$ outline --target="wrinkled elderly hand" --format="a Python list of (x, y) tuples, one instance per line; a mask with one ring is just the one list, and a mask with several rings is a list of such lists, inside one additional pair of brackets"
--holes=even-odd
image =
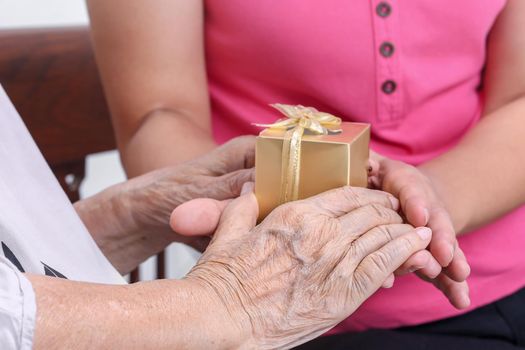
[(456, 308), (467, 308), (470, 303), (468, 286), (466, 280), (471, 270), (464, 254), (458, 244), (452, 220), (441, 199), (431, 179), (421, 169), (399, 161), (392, 160), (372, 152), (372, 157), (375, 161), (373, 175), (369, 180), (375, 188), (388, 192), (399, 198), (402, 211), (409, 223), (415, 226), (427, 226), (434, 232), (428, 251), (419, 252), (408, 260), (406, 265), (401, 267), (396, 274), (404, 274), (412, 271), (409, 266), (427, 265), (427, 268), (420, 269), (417, 273), (421, 278), (432, 283), (443, 292)]
[(394, 271), (416, 252), (425, 249), (430, 240), (431, 232), (428, 228), (415, 229), (403, 223), (396, 211), (398, 203), (394, 197), (383, 192), (359, 188), (346, 187), (330, 191), (308, 199), (285, 204), (276, 209), (256, 228), (257, 206), (255, 195), (245, 187), (244, 194), (230, 203), (224, 211), (218, 228), (210, 244), (200, 260), (186, 278), (212, 291), (228, 309), (232, 321), (237, 323), (241, 334), (251, 334), (239, 347), (270, 348), (288, 348), (310, 340), (328, 330), (347, 317), (388, 279)]
[[(203, 250), (209, 241), (208, 237), (193, 237), (181, 236), (171, 230), (168, 224), (171, 212), (181, 204), (196, 198), (212, 198), (218, 200), (227, 200), (238, 197), (244, 183), (251, 180), (253, 176), (254, 156), (254, 136), (244, 136), (232, 140), (224, 145), (205, 155), (192, 161), (179, 165), (158, 170), (128, 181), (120, 191), (126, 193), (127, 209), (138, 227), (146, 228), (153, 234), (159, 234), (172, 241), (184, 242)], [(211, 219), (215, 223), (218, 219), (203, 214), (200, 218), (193, 218), (194, 221), (204, 224)]]

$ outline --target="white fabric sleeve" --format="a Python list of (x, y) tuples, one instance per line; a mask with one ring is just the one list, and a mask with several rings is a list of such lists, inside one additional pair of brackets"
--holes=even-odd
[(34, 331), (35, 327), (36, 309), (36, 303), (34, 291), (30, 282), (21, 272), (4, 257), (0, 257), (0, 342), (2, 350), (28, 350), (32, 349)]

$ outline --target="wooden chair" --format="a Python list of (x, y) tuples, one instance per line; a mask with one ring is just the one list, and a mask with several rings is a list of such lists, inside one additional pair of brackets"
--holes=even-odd
[[(13, 102), (54, 173), (72, 202), (79, 200), (79, 187), (85, 175), (85, 158), (89, 154), (116, 148), (108, 109), (104, 96), (91, 46), (88, 27), (59, 28), (4, 30), (0, 31), (0, 82)], [(157, 278), (164, 278), (164, 254), (160, 253), (157, 260)], [(130, 274), (131, 283), (139, 280), (138, 269)]]

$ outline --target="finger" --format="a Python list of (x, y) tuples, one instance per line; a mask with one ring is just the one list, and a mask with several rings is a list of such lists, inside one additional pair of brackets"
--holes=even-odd
[(249, 182), (244, 185), (241, 196), (231, 201), (224, 210), (219, 222), (219, 224), (214, 236), (212, 242), (227, 241), (240, 237), (255, 227), (256, 222), (258, 215), (258, 206), (256, 198), (253, 192), (254, 185), (253, 182)]
[(455, 281), (451, 279), (443, 273), (441, 273), (434, 279), (430, 280), (424, 276), (419, 276), (423, 279), (434, 284), (438, 289), (442, 291), (452, 305), (458, 309), (462, 309), (466, 308), (470, 306), (469, 288), (466, 281), (460, 282)]
[(413, 255), (395, 271), (396, 276), (403, 275), (417, 271), (421, 275), (425, 276), (430, 279), (434, 279), (442, 272), (442, 268), (440, 264), (435, 259), (428, 250), (422, 250), (417, 252)]
[(375, 227), (366, 232), (356, 239), (348, 239), (348, 244), (351, 244), (352, 255), (360, 260), (379, 249), (389, 242), (394, 240), (414, 230), (414, 229), (411, 225), (403, 224), (390, 224), (388, 225), (383, 225)]
[[(426, 191), (426, 185), (422, 185), (419, 177), (414, 180), (414, 176), (409, 171), (405, 169), (405, 171), (399, 171), (389, 170), (393, 173), (388, 176), (385, 175), (387, 179), (384, 183), (384, 190), (391, 193), (399, 199), (402, 209), (409, 223), (415, 226), (426, 226), (429, 219), (429, 213), (428, 209), (431, 205), (429, 197)], [(380, 169), (391, 168), (398, 166), (398, 162), (383, 162), (386, 164)]]
[(237, 170), (250, 168), (254, 167), (255, 161), (255, 137), (250, 135), (238, 137), (233, 139), (204, 156), (196, 160), (202, 167), (207, 169), (212, 174), (218, 176), (232, 172)]
[(379, 175), (372, 179), (374, 185), (390, 193), (400, 199), (401, 207), (407, 218), (409, 223), (415, 226), (426, 226), (429, 218), (428, 209), (430, 205), (428, 195), (425, 190), (426, 186), (421, 186), (419, 178), (414, 177), (414, 168), (400, 162), (384, 159), (380, 162)]
[[(390, 224), (401, 224), (403, 221), (397, 212), (393, 210), (377, 204), (370, 204), (358, 208), (338, 218), (341, 224), (341, 228), (345, 234), (349, 235), (350, 238), (354, 239), (369, 231), (375, 227)], [(384, 230), (389, 230), (385, 228)]]
[(368, 188), (373, 189), (378, 189), (379, 187), (379, 168), (380, 166), (378, 161), (371, 158), (369, 158), (368, 163), (368, 172), (367, 176), (368, 182)]
[(453, 280), (460, 282), (466, 280), (470, 274), (471, 270), (467, 260), (462, 250), (458, 246), (455, 251), (454, 257), (451, 263), (444, 269), (444, 273)]
[(396, 211), (399, 207), (399, 201), (390, 194), (380, 191), (357, 187), (346, 186), (332, 190), (331, 190), (305, 200), (315, 204), (326, 211), (330, 215), (334, 217), (339, 217), (355, 209), (371, 204), (378, 204)]
[[(377, 250), (366, 256), (357, 266), (353, 275), (356, 286), (360, 286), (364, 297), (368, 297), (380, 287), (387, 277), (402, 265), (407, 259), (418, 251), (424, 249), (430, 241), (431, 237), (431, 233), (430, 229), (424, 227), (413, 230), (390, 241)], [(352, 261), (357, 258), (348, 253), (345, 257), (345, 264), (352, 267)]]
[(425, 195), (421, 193), (417, 195), (413, 194), (409, 196), (403, 194), (400, 198), (401, 205), (403, 212), (404, 212), (409, 223), (415, 226), (427, 226), (429, 219), (429, 210), (427, 209), (430, 205), (427, 200), (423, 196)]
[(366, 186), (370, 189), (380, 189), (380, 185), (378, 176), (372, 176), (368, 177), (368, 186)]
[(428, 225), (433, 231), (433, 238), (429, 248), (432, 254), (443, 267), (447, 267), (451, 262), (455, 254), (457, 244), (457, 240), (455, 231), (449, 215), (443, 208), (438, 208), (430, 211), (430, 217)]
[(219, 223), (221, 215), (223, 211), (231, 200), (226, 200), (220, 201), (208, 198), (200, 198), (191, 200), (180, 205), (172, 212), (170, 219), (170, 225), (173, 231), (184, 236), (201, 236), (210, 235), (214, 233)]
[(395, 281), (395, 277), (394, 274), (390, 274), (382, 284), (381, 287), (383, 288), (387, 288), (387, 289), (392, 287)]
[(371, 158), (369, 158), (368, 163), (368, 177), (377, 176), (379, 175), (379, 168), (380, 166), (378, 161)]
[(243, 169), (231, 172), (221, 176), (214, 178), (212, 182), (207, 189), (203, 189), (203, 193), (206, 193), (206, 197), (222, 200), (234, 198), (238, 197), (241, 192), (243, 185), (247, 182), (254, 182), (254, 168), (249, 169)]
[(452, 260), (456, 244), (456, 236), (451, 219), (446, 210), (440, 206), (436, 207), (436, 204), (430, 203), (428, 196), (421, 186), (414, 186), (410, 181), (410, 177), (400, 178), (394, 187), (390, 186), (389, 190), (398, 195), (402, 209), (409, 223), (415, 226), (427, 226), (433, 230), (433, 239), (431, 243), (430, 250), (438, 262), (444, 267), (448, 266)]

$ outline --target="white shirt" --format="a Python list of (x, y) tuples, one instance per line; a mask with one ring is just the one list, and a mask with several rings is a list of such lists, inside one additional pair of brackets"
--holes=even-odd
[(72, 280), (112, 284), (122, 284), (126, 282), (104, 256), (86, 229), (46, 163), (18, 114), (2, 88), (0, 87), (0, 256), (0, 343), (2, 349), (31, 349), (36, 314), (35, 297), (30, 283), (21, 272), (53, 276)]

